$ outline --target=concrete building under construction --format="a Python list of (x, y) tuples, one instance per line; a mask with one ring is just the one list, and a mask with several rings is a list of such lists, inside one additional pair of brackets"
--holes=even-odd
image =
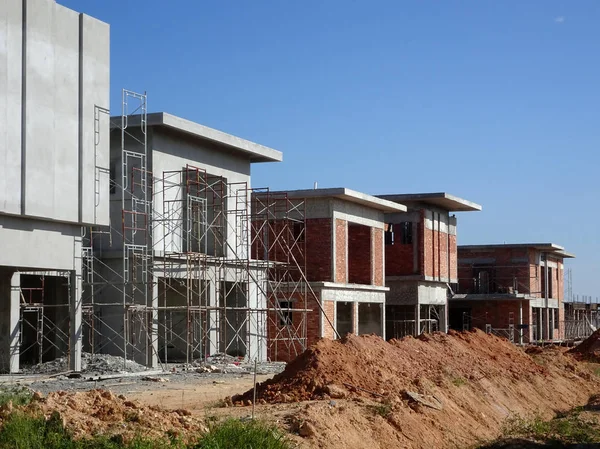
[(454, 287), (454, 291), (450, 303), (450, 317), (451, 327), (458, 330), (478, 328), (495, 333), (515, 342), (524, 343), (561, 340), (565, 337), (564, 296), (564, 260), (575, 257), (560, 246), (552, 243), (522, 243), (517, 244), (466, 245), (458, 247), (458, 282)]

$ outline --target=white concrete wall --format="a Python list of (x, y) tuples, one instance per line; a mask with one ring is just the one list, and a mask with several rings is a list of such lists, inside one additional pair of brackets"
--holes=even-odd
[(0, 266), (10, 266), (22, 268), (57, 270), (75, 270), (80, 266), (81, 244), (81, 230), (79, 226), (60, 223), (40, 222), (20, 217), (0, 216)]
[(108, 172), (101, 169), (108, 164), (108, 116), (101, 117), (97, 134), (95, 130), (95, 107), (109, 108), (109, 26), (97, 20), (68, 9), (52, 0), (3, 0), (0, 4), (0, 214), (19, 214), (46, 220), (82, 224), (108, 224)]
[[(165, 171), (181, 170), (190, 165), (205, 170), (209, 175), (220, 176), (224, 177), (229, 184), (238, 183), (247, 183), (244, 185), (232, 186), (232, 189), (241, 189), (246, 185), (250, 189), (250, 160), (244, 157), (236, 156), (222, 149), (199, 144), (197, 141), (176, 136), (171, 133), (165, 133), (153, 128), (151, 141), (152, 149), (152, 172), (157, 179), (161, 179)], [(181, 233), (172, 233), (168, 236), (163, 226), (158, 225), (153, 228), (153, 235), (156, 251), (163, 251), (165, 246), (168, 250), (176, 251), (183, 246)], [(156, 218), (163, 215), (163, 201), (169, 199), (181, 199), (182, 189), (167, 189), (166, 197), (161, 193), (165, 190), (161, 180), (156, 180), (155, 185), (156, 194), (153, 199), (153, 206)], [(234, 224), (235, 215), (228, 213), (227, 239), (232, 248), (226, 249), (226, 256), (233, 259), (236, 255), (232, 251), (236, 246), (236, 228), (239, 232), (239, 222)], [(228, 200), (227, 205), (228, 210), (235, 210), (237, 207), (234, 200)], [(238, 258), (246, 258), (246, 254), (238, 254)], [(235, 197), (235, 192), (228, 192), (231, 198)], [(177, 210), (173, 214), (178, 215)]]
[(22, 81), (22, 6), (21, 1), (4, 0), (0, 2), (0, 212), (19, 214), (21, 210), (21, 121)]

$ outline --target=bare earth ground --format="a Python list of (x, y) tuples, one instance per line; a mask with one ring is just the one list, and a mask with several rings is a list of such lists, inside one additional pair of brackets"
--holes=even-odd
[[(506, 418), (517, 415), (525, 417), (537, 414), (549, 419), (559, 412), (586, 404), (591, 395), (600, 393), (600, 379), (596, 365), (589, 363), (582, 354), (568, 354), (564, 348), (553, 347), (521, 349), (504, 340), (479, 332), (438, 334), (387, 342), (374, 336), (348, 337), (338, 341), (322, 340), (287, 366), (284, 372), (276, 375), (260, 375), (255, 417), (278, 424), (301, 448), (467, 448), (498, 437)], [(247, 374), (225, 374), (181, 372), (140, 377), (127, 376), (95, 381), (39, 378), (33, 383), (31, 377), (20, 379), (20, 383), (44, 394), (55, 390), (84, 391), (94, 388), (110, 389), (115, 395), (123, 395), (135, 404), (120, 404), (116, 412), (129, 417), (131, 406), (141, 416), (151, 415), (148, 424), (161, 419), (162, 409), (181, 410), (172, 423), (179, 428), (198, 426), (207, 417), (248, 417), (253, 409), (247, 405), (252, 396), (253, 375)], [(68, 425), (71, 413), (68, 396), (60, 396), (61, 413)], [(93, 404), (99, 400), (94, 392), (92, 397), (79, 395), (74, 402)], [(80, 410), (74, 410), (72, 415), (81, 420)], [(181, 409), (191, 412), (189, 417)]]

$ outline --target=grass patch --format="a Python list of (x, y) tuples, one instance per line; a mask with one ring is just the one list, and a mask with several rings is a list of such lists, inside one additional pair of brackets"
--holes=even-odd
[(393, 409), (393, 408), (392, 404), (388, 402), (382, 402), (384, 403), (379, 403), (374, 405), (370, 405), (368, 406), (374, 414), (378, 415), (384, 418), (387, 418), (391, 413)]
[(258, 421), (254, 421), (242, 422), (238, 420), (229, 419), (220, 423), (212, 425), (208, 434), (198, 443), (193, 447), (196, 449), (292, 449), (291, 444), (284, 434), (275, 427)]
[(93, 436), (87, 439), (74, 440), (69, 432), (63, 427), (62, 418), (57, 412), (47, 420), (44, 416), (33, 416), (20, 411), (14, 411), (4, 422), (0, 434), (0, 449), (292, 449), (291, 443), (276, 427), (255, 421), (243, 422), (231, 419), (220, 423), (212, 422), (209, 433), (201, 437), (196, 443), (184, 444), (174, 435), (170, 438), (159, 440), (152, 440), (141, 436), (125, 442), (121, 436)]
[(11, 389), (0, 389), (0, 407), (4, 406), (11, 401), (13, 406), (21, 406), (26, 405), (31, 401), (32, 397), (32, 393), (30, 390), (22, 388), (15, 388)]
[(67, 430), (62, 426), (62, 417), (57, 413), (47, 420), (42, 416), (34, 416), (18, 411), (11, 414), (0, 431), (0, 449), (185, 449), (184, 445), (177, 440), (152, 440), (141, 437), (135, 438), (131, 441), (125, 443), (120, 436), (113, 437), (99, 436), (81, 440), (74, 440)]
[(584, 419), (580, 416), (583, 408), (576, 408), (570, 412), (558, 416), (551, 420), (544, 420), (540, 416), (536, 416), (532, 419), (525, 419), (521, 417), (513, 417), (506, 421), (503, 432), (505, 438), (526, 438), (541, 442), (552, 444), (576, 444), (595, 443), (600, 441), (600, 425), (596, 422), (591, 421)]
[(451, 382), (454, 386), (459, 387), (463, 386), (467, 384), (467, 380), (465, 378), (461, 377), (454, 377)]

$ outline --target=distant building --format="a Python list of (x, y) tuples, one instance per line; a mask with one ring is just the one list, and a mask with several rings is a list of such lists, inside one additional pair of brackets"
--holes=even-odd
[(515, 244), (466, 245), (458, 247), (458, 282), (454, 287), (454, 291), (450, 303), (450, 327), (457, 330), (478, 328), (507, 337), (512, 341), (524, 343), (542, 340), (546, 341), (559, 340), (564, 337), (564, 259), (576, 257), (565, 251), (563, 247), (552, 243), (525, 243)]
[(424, 332), (440, 331), (445, 332), (447, 328), (448, 285), (457, 282), (457, 219), (452, 212), (473, 211), (480, 211), (482, 206), (446, 193), (411, 194), (378, 195), (379, 198), (406, 205), (407, 211), (388, 211), (385, 216), (386, 230), (385, 237), (385, 283), (389, 290), (386, 295), (386, 338), (398, 338), (408, 335), (417, 335)]

